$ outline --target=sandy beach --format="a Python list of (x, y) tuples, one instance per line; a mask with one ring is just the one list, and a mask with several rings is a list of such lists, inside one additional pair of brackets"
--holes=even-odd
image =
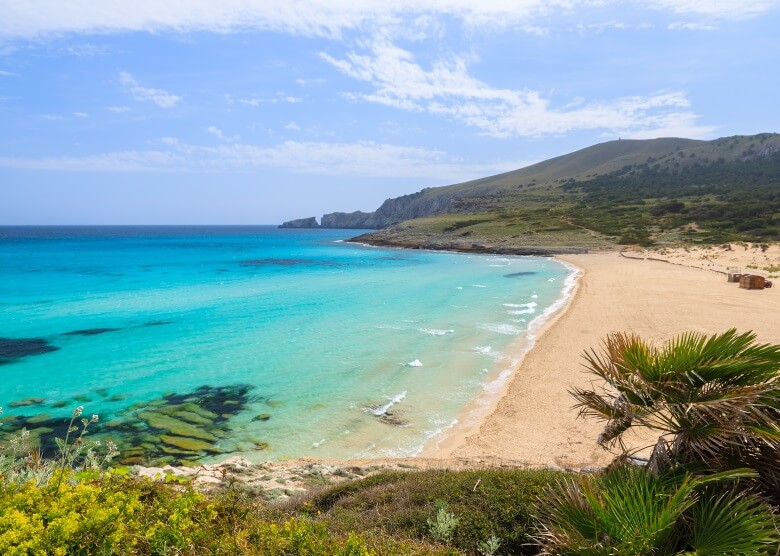
[[(578, 469), (606, 464), (612, 457), (595, 443), (601, 428), (598, 423), (577, 418), (572, 399), (567, 392), (570, 387), (587, 385), (591, 379), (581, 365), (583, 351), (596, 347), (609, 332), (629, 331), (659, 342), (685, 331), (716, 333), (735, 327), (740, 331), (754, 330), (760, 341), (780, 343), (780, 292), (777, 287), (760, 291), (740, 289), (719, 272), (730, 266), (773, 268), (780, 258), (778, 245), (762, 251), (759, 247), (744, 248), (735, 245), (733, 249), (709, 248), (627, 253), (630, 259), (615, 253), (559, 256), (559, 259), (583, 269), (577, 289), (567, 306), (548, 322), (534, 347), (519, 366), (492, 410), (477, 427), (457, 429), (447, 438), (428, 447), (424, 455), (445, 460), (469, 460), (489, 465), (512, 462), (519, 465), (548, 466)], [(648, 260), (644, 257), (671, 261)]]
[[(649, 251), (614, 252), (559, 256), (561, 260), (582, 270), (570, 301), (538, 330), (536, 344), (521, 362), (484, 417), (455, 427), (446, 438), (433, 438), (419, 457), (342, 461), (308, 459), (252, 464), (240, 458), (198, 468), (167, 468), (176, 475), (197, 475), (199, 483), (220, 483), (226, 471), (259, 490), (284, 497), (308, 490), (307, 477), (313, 473), (334, 484), (384, 469), (437, 468), (457, 469), (490, 466), (520, 466), (580, 469), (604, 466), (614, 457), (595, 443), (601, 427), (597, 422), (577, 418), (568, 389), (589, 384), (592, 378), (581, 365), (584, 350), (599, 347), (601, 339), (611, 332), (630, 331), (659, 343), (687, 330), (713, 334), (735, 327), (740, 331), (754, 330), (761, 342), (780, 343), (780, 288), (746, 290), (727, 282), (723, 272), (729, 267), (758, 267), (766, 277), (773, 276), (768, 270), (780, 266), (780, 245), (767, 248), (686, 248)], [(162, 470), (142, 467), (141, 474), (154, 475)]]

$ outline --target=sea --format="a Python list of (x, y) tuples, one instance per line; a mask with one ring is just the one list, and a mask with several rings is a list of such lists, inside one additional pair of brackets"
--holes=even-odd
[(49, 226), (45, 227), (0, 227), (0, 405), (3, 409), (1, 427), (45, 425), (35, 435), (56, 434), (55, 420), (67, 420), (76, 406), (83, 406), (85, 416), (98, 415), (105, 434), (169, 434), (168, 452), (175, 455), (178, 445), (171, 435), (189, 436), (188, 429), (154, 421), (147, 412), (167, 399), (207, 405), (215, 395), (198, 398), (198, 392), (240, 392), (240, 402), (224, 398), (210, 409), (221, 424), (217, 436), (207, 438), (216, 448), (198, 453), (205, 461), (236, 453), (255, 461), (311, 457), (342, 459), (417, 455), (428, 444), (447, 435), (469, 409), (498, 395), (519, 359), (533, 344), (535, 332), (571, 293), (576, 271), (550, 258), (499, 256), (371, 247), (346, 241), (360, 230), (282, 229), (271, 226)]

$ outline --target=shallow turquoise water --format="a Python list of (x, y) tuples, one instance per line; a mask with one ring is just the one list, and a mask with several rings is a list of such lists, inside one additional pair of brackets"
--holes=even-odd
[[(133, 403), (209, 385), (250, 384), (257, 400), (235, 420), (230, 437), (220, 441), (225, 451), (251, 450), (259, 439), (270, 444), (269, 450), (245, 454), (258, 459), (316, 456), (341, 458), (415, 454), (426, 440), (450, 426), (466, 404), (507, 369), (528, 340), (528, 324), (561, 298), (570, 269), (547, 258), (485, 256), (372, 248), (339, 242), (357, 232), (340, 230), (282, 230), (271, 227), (185, 227), (7, 228), (0, 228), (0, 338), (5, 338), (5, 358), (0, 354), (0, 404), (7, 414), (45, 412), (65, 415), (77, 404), (106, 420)], [(55, 350), (19, 356), (17, 340), (27, 339)], [(8, 402), (29, 397), (46, 398), (44, 407), (8, 409)], [(267, 422), (252, 421), (254, 415), (271, 413)], [(50, 408), (56, 401), (69, 401), (67, 408)], [(123, 401), (108, 401), (112, 394), (128, 395)], [(74, 396), (87, 396), (88, 402), (73, 402)]]

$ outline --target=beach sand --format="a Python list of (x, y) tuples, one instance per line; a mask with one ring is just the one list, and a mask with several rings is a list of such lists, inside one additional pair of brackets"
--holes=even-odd
[[(701, 264), (701, 253), (682, 250), (667, 250), (665, 255), (655, 252), (626, 253), (632, 257), (668, 258), (676, 263), (626, 258), (617, 253), (560, 256), (559, 259), (583, 269), (576, 292), (568, 305), (548, 322), (534, 347), (519, 366), (492, 410), (477, 427), (454, 429), (448, 437), (427, 447), (423, 456), (453, 461), (464, 460), (486, 464), (544, 466), (578, 469), (605, 465), (613, 457), (595, 443), (602, 426), (593, 420), (578, 419), (568, 390), (573, 386), (587, 386), (593, 378), (582, 368), (582, 352), (599, 347), (601, 339), (611, 332), (624, 331), (636, 333), (658, 343), (687, 330), (713, 334), (735, 327), (740, 331), (754, 330), (762, 342), (780, 343), (780, 288), (761, 290), (744, 290), (711, 269), (750, 264), (740, 255), (755, 261), (757, 248), (744, 251), (741, 247), (732, 251), (718, 252), (718, 265), (704, 261), (705, 269), (685, 265)], [(773, 247), (768, 257), (776, 256), (777, 247)]]
[[(309, 459), (253, 464), (239, 458), (197, 468), (138, 468), (137, 472), (152, 476), (167, 472), (191, 477), (207, 486), (221, 483), (227, 475), (250, 485), (272, 498), (285, 498), (309, 490), (308, 477), (313, 473), (330, 485), (389, 469), (512, 467), (554, 467), (568, 469), (585, 469), (607, 465), (614, 456), (595, 444), (602, 427), (596, 421), (579, 419), (568, 391), (573, 386), (589, 386), (592, 377), (582, 368), (582, 352), (597, 347), (608, 333), (627, 330), (659, 343), (687, 330), (713, 334), (735, 327), (740, 331), (754, 330), (761, 342), (780, 343), (780, 287), (763, 290), (745, 290), (727, 281), (722, 271), (731, 266), (758, 266), (767, 277), (780, 262), (780, 246), (768, 248), (735, 246), (731, 249), (716, 248), (668, 249), (661, 251), (630, 251), (623, 256), (617, 252), (559, 256), (561, 260), (583, 270), (570, 301), (537, 332), (536, 344), (525, 357), (499, 395), (495, 396), (487, 414), (479, 419), (465, 419), (445, 437), (432, 439), (419, 457), (340, 461)], [(650, 438), (635, 439), (636, 446), (649, 444)]]

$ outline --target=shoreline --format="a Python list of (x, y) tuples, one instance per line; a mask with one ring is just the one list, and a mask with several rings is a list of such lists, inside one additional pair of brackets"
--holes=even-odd
[(484, 384), (479, 394), (460, 411), (453, 424), (442, 432), (441, 436), (429, 438), (424, 444), (418, 456), (422, 458), (446, 458), (471, 435), (478, 431), (483, 421), (493, 413), (501, 399), (505, 396), (511, 383), (521, 368), (526, 357), (534, 350), (539, 340), (557, 321), (568, 310), (578, 293), (580, 281), (585, 271), (579, 266), (560, 259), (557, 255), (550, 258), (567, 267), (571, 272), (566, 279), (560, 296), (540, 314), (530, 321), (524, 338), (515, 343), (520, 347), (514, 352), (512, 345), (507, 350), (516, 355), (510, 366), (498, 372), (497, 376)]
[[(708, 251), (707, 260), (712, 258), (712, 248), (679, 248), (667, 256), (677, 264), (658, 259), (658, 252), (643, 253), (638, 257), (624, 257), (617, 251), (555, 256), (557, 260), (581, 269), (568, 301), (534, 331), (535, 341), (526, 351), (488, 407), (471, 426), (455, 426), (443, 435), (427, 441), (421, 454), (415, 457), (336, 461), (324, 459), (292, 460), (276, 464), (280, 469), (313, 464), (377, 469), (388, 468), (434, 468), (455, 469), (499, 466), (516, 467), (547, 467), (582, 470), (607, 465), (613, 456), (595, 443), (602, 426), (597, 422), (578, 419), (567, 389), (590, 384), (591, 378), (581, 367), (581, 355), (585, 350), (597, 348), (608, 333), (620, 331), (634, 332), (651, 341), (661, 342), (688, 330), (712, 335), (734, 327), (741, 331), (753, 330), (761, 342), (780, 343), (780, 329), (776, 325), (780, 307), (780, 292), (777, 287), (761, 291), (740, 289), (712, 267), (695, 264), (701, 250)], [(743, 255), (755, 260), (757, 248), (722, 249), (719, 261), (725, 266), (731, 265), (730, 257)], [(774, 244), (764, 254), (766, 261), (760, 263), (771, 269), (780, 264), (780, 246)], [(475, 408), (472, 400), (463, 411)], [(217, 469), (225, 462), (206, 467)]]

